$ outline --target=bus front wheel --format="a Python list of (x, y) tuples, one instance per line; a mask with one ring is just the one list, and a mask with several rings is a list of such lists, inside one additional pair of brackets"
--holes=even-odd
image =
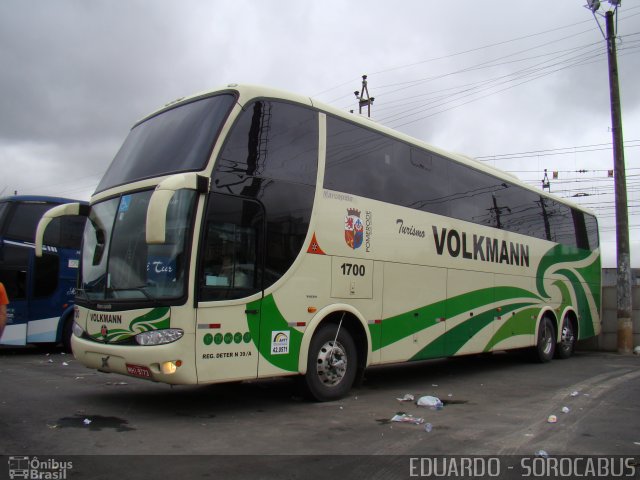
[(310, 344), (307, 366), (307, 372), (305, 376), (305, 385), (312, 398), (318, 401), (327, 401), (334, 400), (344, 397), (352, 387), (356, 375), (357, 365), (357, 353), (354, 341), (346, 328), (340, 328), (335, 324), (327, 324), (320, 327), (313, 337)]

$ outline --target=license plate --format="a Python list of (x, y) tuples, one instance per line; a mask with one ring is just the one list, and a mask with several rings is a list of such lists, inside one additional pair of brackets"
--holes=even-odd
[(134, 365), (130, 364), (126, 364), (127, 372), (131, 375), (144, 378), (151, 378), (151, 372), (149, 368), (145, 366)]

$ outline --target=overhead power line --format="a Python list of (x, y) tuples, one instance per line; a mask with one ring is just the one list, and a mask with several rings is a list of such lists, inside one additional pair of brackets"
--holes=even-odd
[[(476, 156), (475, 160), (484, 162), (496, 160), (505, 160), (543, 156), (563, 155), (568, 154), (581, 153), (612, 149), (612, 142), (603, 143), (564, 147), (510, 153)], [(624, 142), (625, 148), (640, 147), (640, 139), (635, 140), (627, 140)]]
[(408, 64), (392, 67), (375, 72), (371, 74), (380, 74), (401, 69), (432, 62), (434, 61), (446, 59), (495, 47), (542, 35), (569, 28), (579, 25), (591, 22), (591, 20), (587, 20), (544, 31), (515, 38), (508, 40), (497, 42), (479, 47), (458, 52), (442, 56), (424, 60)]
[[(414, 66), (451, 58), (492, 48), (551, 33), (591, 22), (591, 20), (587, 20), (566, 25), (543, 31), (493, 43), (444, 55), (402, 65), (398, 65), (373, 72), (371, 75), (377, 75)], [(316, 93), (312, 96), (316, 97), (327, 93), (353, 83), (358, 77), (353, 77), (338, 84)], [(332, 101), (336, 101), (351, 95), (351, 93), (348, 95), (343, 95)], [(590, 29), (580, 33), (592, 31), (594, 29)], [(627, 11), (632, 10), (630, 7)]]
[[(461, 106), (480, 99), (529, 82), (567, 68), (587, 64), (599, 57), (603, 57), (605, 53), (598, 51), (584, 53), (574, 57), (544, 66), (545, 64), (561, 57), (557, 57), (502, 76), (495, 79), (489, 79), (478, 82), (475, 86), (452, 93), (416, 106), (408, 110), (379, 119), (381, 121), (390, 120), (397, 116), (397, 120), (410, 117), (416, 114), (451, 104), (461, 99), (475, 96), (482, 92), (494, 90), (501, 85), (512, 85), (485, 95), (478, 96), (470, 101), (465, 102), (456, 106)], [(454, 73), (470, 71), (465, 69)], [(419, 117), (416, 121), (427, 117)], [(449, 108), (436, 113), (441, 113)]]
[[(416, 99), (427, 96), (432, 96), (438, 93), (445, 92), (449, 92), (475, 86), (493, 82), (503, 79), (514, 74), (514, 73), (507, 74), (478, 81), (431, 91), (425, 93), (412, 95), (409, 101), (402, 99), (389, 100), (385, 102), (380, 102), (379, 105), (390, 105), (403, 106), (415, 103)], [(597, 45), (594, 43), (583, 46), (557, 51), (542, 54), (504, 62), (485, 65), (479, 67), (464, 69), (464, 72), (469, 71), (492, 68), (498, 66), (502, 66), (510, 64), (517, 63), (558, 54), (566, 54)], [(378, 108), (378, 110), (384, 110), (384, 108)]]
[[(506, 55), (457, 70), (433, 76), (378, 86), (378, 90), (390, 88), (380, 99), (387, 98), (392, 94), (408, 89), (415, 89), (426, 83), (450, 76), (512, 63), (516, 63), (557, 54), (558, 56), (500, 77), (480, 81), (425, 93), (420, 93), (411, 96), (411, 100), (407, 101), (406, 97), (393, 100), (384, 100), (378, 104), (384, 106), (377, 111), (387, 111), (408, 106), (410, 109), (376, 119), (382, 122), (390, 122), (389, 126), (397, 128), (426, 119), (445, 112), (491, 96), (569, 68), (591, 64), (604, 57), (604, 52), (597, 48), (590, 52), (583, 50), (598, 44), (584, 45), (556, 52), (518, 58), (529, 52), (595, 30), (592, 28)], [(633, 54), (640, 50), (640, 43), (633, 40), (620, 49), (623, 54)], [(640, 32), (625, 34), (623, 38), (628, 38), (639, 34)], [(430, 98), (421, 104), (416, 101), (420, 97)], [(437, 92), (449, 92), (440, 96), (436, 96)], [(507, 85), (507, 87), (496, 90), (500, 85)], [(410, 119), (426, 112), (431, 113)], [(551, 31), (561, 30), (566, 27), (560, 27)], [(394, 67), (386, 70), (392, 70), (401, 67)], [(508, 40), (497, 44), (509, 43)], [(411, 120), (399, 123), (407, 118)], [(625, 17), (627, 19), (639, 14)], [(481, 96), (481, 92), (489, 92)], [(572, 25), (579, 25), (585, 21)]]
[[(587, 65), (596, 61), (599, 57), (603, 57), (604, 53), (598, 53), (589, 58), (574, 62), (574, 63), (561, 66), (552, 70), (544, 71), (532, 77), (497, 90), (483, 95), (479, 95), (474, 98), (453, 105), (423, 116), (398, 124), (394, 123), (395, 121), (410, 117), (426, 111), (433, 110), (456, 102), (462, 98), (471, 97), (482, 91), (488, 91), (496, 87), (494, 86), (489, 86), (467, 94), (461, 95), (454, 99), (455, 95), (451, 95), (451, 98), (447, 99), (442, 102), (423, 109), (417, 112), (404, 115), (391, 122), (390, 127), (397, 128), (408, 125), (463, 106), (500, 93), (530, 82), (550, 75), (569, 68)], [(501, 83), (506, 84), (525, 78), (537, 72), (533, 72)]]

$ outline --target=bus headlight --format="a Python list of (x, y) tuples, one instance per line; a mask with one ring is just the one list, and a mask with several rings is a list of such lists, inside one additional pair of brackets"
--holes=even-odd
[(170, 343), (176, 341), (182, 337), (184, 332), (180, 329), (165, 329), (161, 330), (156, 330), (144, 332), (136, 335), (135, 339), (138, 344), (146, 346), (153, 345), (158, 345)]
[(84, 329), (76, 322), (74, 322), (72, 326), (72, 332), (75, 336), (80, 338), (82, 337), (84, 333)]

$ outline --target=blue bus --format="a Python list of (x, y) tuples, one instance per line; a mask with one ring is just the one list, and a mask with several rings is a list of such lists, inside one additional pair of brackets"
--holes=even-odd
[(70, 339), (73, 320), (73, 306), (84, 222), (82, 217), (63, 216), (51, 222), (44, 238), (44, 255), (39, 258), (34, 255), (34, 240), (38, 222), (47, 211), (56, 206), (78, 201), (64, 198), (39, 196), (13, 196), (0, 199), (0, 280), (4, 285), (9, 298), (7, 325), (0, 340), (0, 344), (9, 345), (43, 344), (48, 345), (61, 343), (70, 352)]

